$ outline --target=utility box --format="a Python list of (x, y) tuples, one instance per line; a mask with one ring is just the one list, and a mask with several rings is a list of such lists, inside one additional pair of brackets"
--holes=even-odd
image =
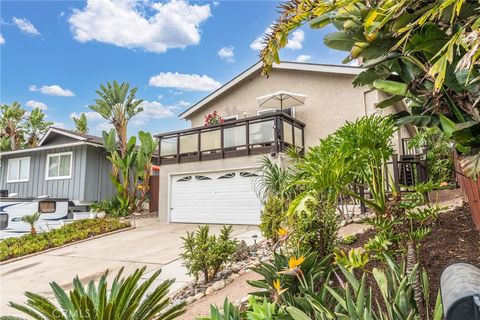
[(442, 272), (440, 279), (441, 294), (445, 319), (448, 320), (480, 320), (480, 269), (468, 263), (455, 263), (446, 267)]

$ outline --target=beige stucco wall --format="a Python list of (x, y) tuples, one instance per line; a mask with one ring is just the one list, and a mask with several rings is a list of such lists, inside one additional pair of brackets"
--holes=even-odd
[[(160, 167), (159, 176), (160, 181), (159, 200), (159, 217), (161, 221), (165, 222), (169, 221), (170, 194), (169, 193), (171, 176), (178, 174), (196, 173), (218, 171), (249, 169), (259, 168), (262, 155), (254, 155), (256, 156), (251, 156), (221, 159), (206, 161), (184, 163), (164, 165)], [(271, 160), (280, 161), (281, 157), (279, 156)]]
[[(375, 104), (384, 99), (377, 91), (366, 88), (353, 88), (352, 83), (354, 75), (348, 75), (290, 70), (273, 69), (269, 78), (259, 76), (259, 71), (251, 76), (187, 117), (193, 127), (203, 126), (205, 115), (216, 110), (221, 116), (226, 117), (236, 115), (240, 118), (256, 116), (260, 109), (255, 98), (278, 91), (285, 91), (307, 95), (305, 105), (296, 108), (295, 117), (305, 123), (305, 143), (307, 147), (318, 145), (319, 139), (324, 137), (333, 132), (340, 127), (347, 121), (353, 121), (359, 117), (373, 113), (388, 114), (394, 112), (394, 108), (389, 108), (382, 110), (375, 109)], [(160, 177), (159, 216), (161, 220), (168, 221), (168, 209), (170, 204), (169, 193), (171, 175), (185, 173), (217, 171), (258, 167), (261, 156), (242, 157), (177, 164), (162, 165), (160, 169)], [(402, 128), (394, 138), (395, 146), (399, 151), (401, 137), (408, 137), (408, 133)], [(282, 154), (276, 160), (281, 162)]]

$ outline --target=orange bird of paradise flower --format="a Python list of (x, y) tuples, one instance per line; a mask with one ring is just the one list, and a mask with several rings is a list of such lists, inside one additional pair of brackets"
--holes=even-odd
[(281, 295), (283, 292), (287, 291), (287, 289), (283, 289), (281, 286), (280, 279), (277, 279), (273, 280), (273, 286), (275, 290), (277, 295)]
[(288, 234), (288, 230), (282, 227), (280, 228), (279, 228), (277, 232), (278, 236), (283, 237), (284, 237)]
[(304, 256), (297, 258), (295, 256), (291, 256), (288, 263), (288, 268), (287, 268), (283, 271), (279, 272), (279, 273), (293, 276), (297, 276), (301, 274), (302, 274), (301, 270), (299, 267), (304, 261), (305, 260)]

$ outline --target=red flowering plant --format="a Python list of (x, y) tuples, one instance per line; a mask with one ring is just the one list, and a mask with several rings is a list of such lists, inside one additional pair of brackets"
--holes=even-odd
[(224, 119), (216, 112), (218, 111), (212, 111), (214, 112), (210, 113), (206, 116), (205, 117), (205, 121), (204, 125), (207, 126), (212, 125), (219, 124), (224, 122)]

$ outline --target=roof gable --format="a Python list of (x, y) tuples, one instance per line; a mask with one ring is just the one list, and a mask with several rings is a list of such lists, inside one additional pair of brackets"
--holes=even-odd
[[(319, 64), (292, 62), (282, 62), (279, 64), (274, 64), (272, 69), (289, 70), (294, 70), (312, 72), (318, 72), (340, 74), (357, 75), (364, 70), (358, 67), (333, 65)], [(179, 115), (180, 119), (184, 119), (192, 114), (216, 98), (225, 93), (232, 88), (255, 73), (260, 71), (262, 67), (262, 62), (260, 61), (255, 64), (223, 85), (219, 88), (201, 100)]]
[(78, 133), (72, 130), (65, 129), (53, 127), (50, 127), (38, 144), (38, 146), (41, 146), (53, 144), (57, 144), (62, 143), (60, 144), (79, 142), (88, 142), (101, 145), (103, 144), (103, 140), (101, 137), (85, 134)]

